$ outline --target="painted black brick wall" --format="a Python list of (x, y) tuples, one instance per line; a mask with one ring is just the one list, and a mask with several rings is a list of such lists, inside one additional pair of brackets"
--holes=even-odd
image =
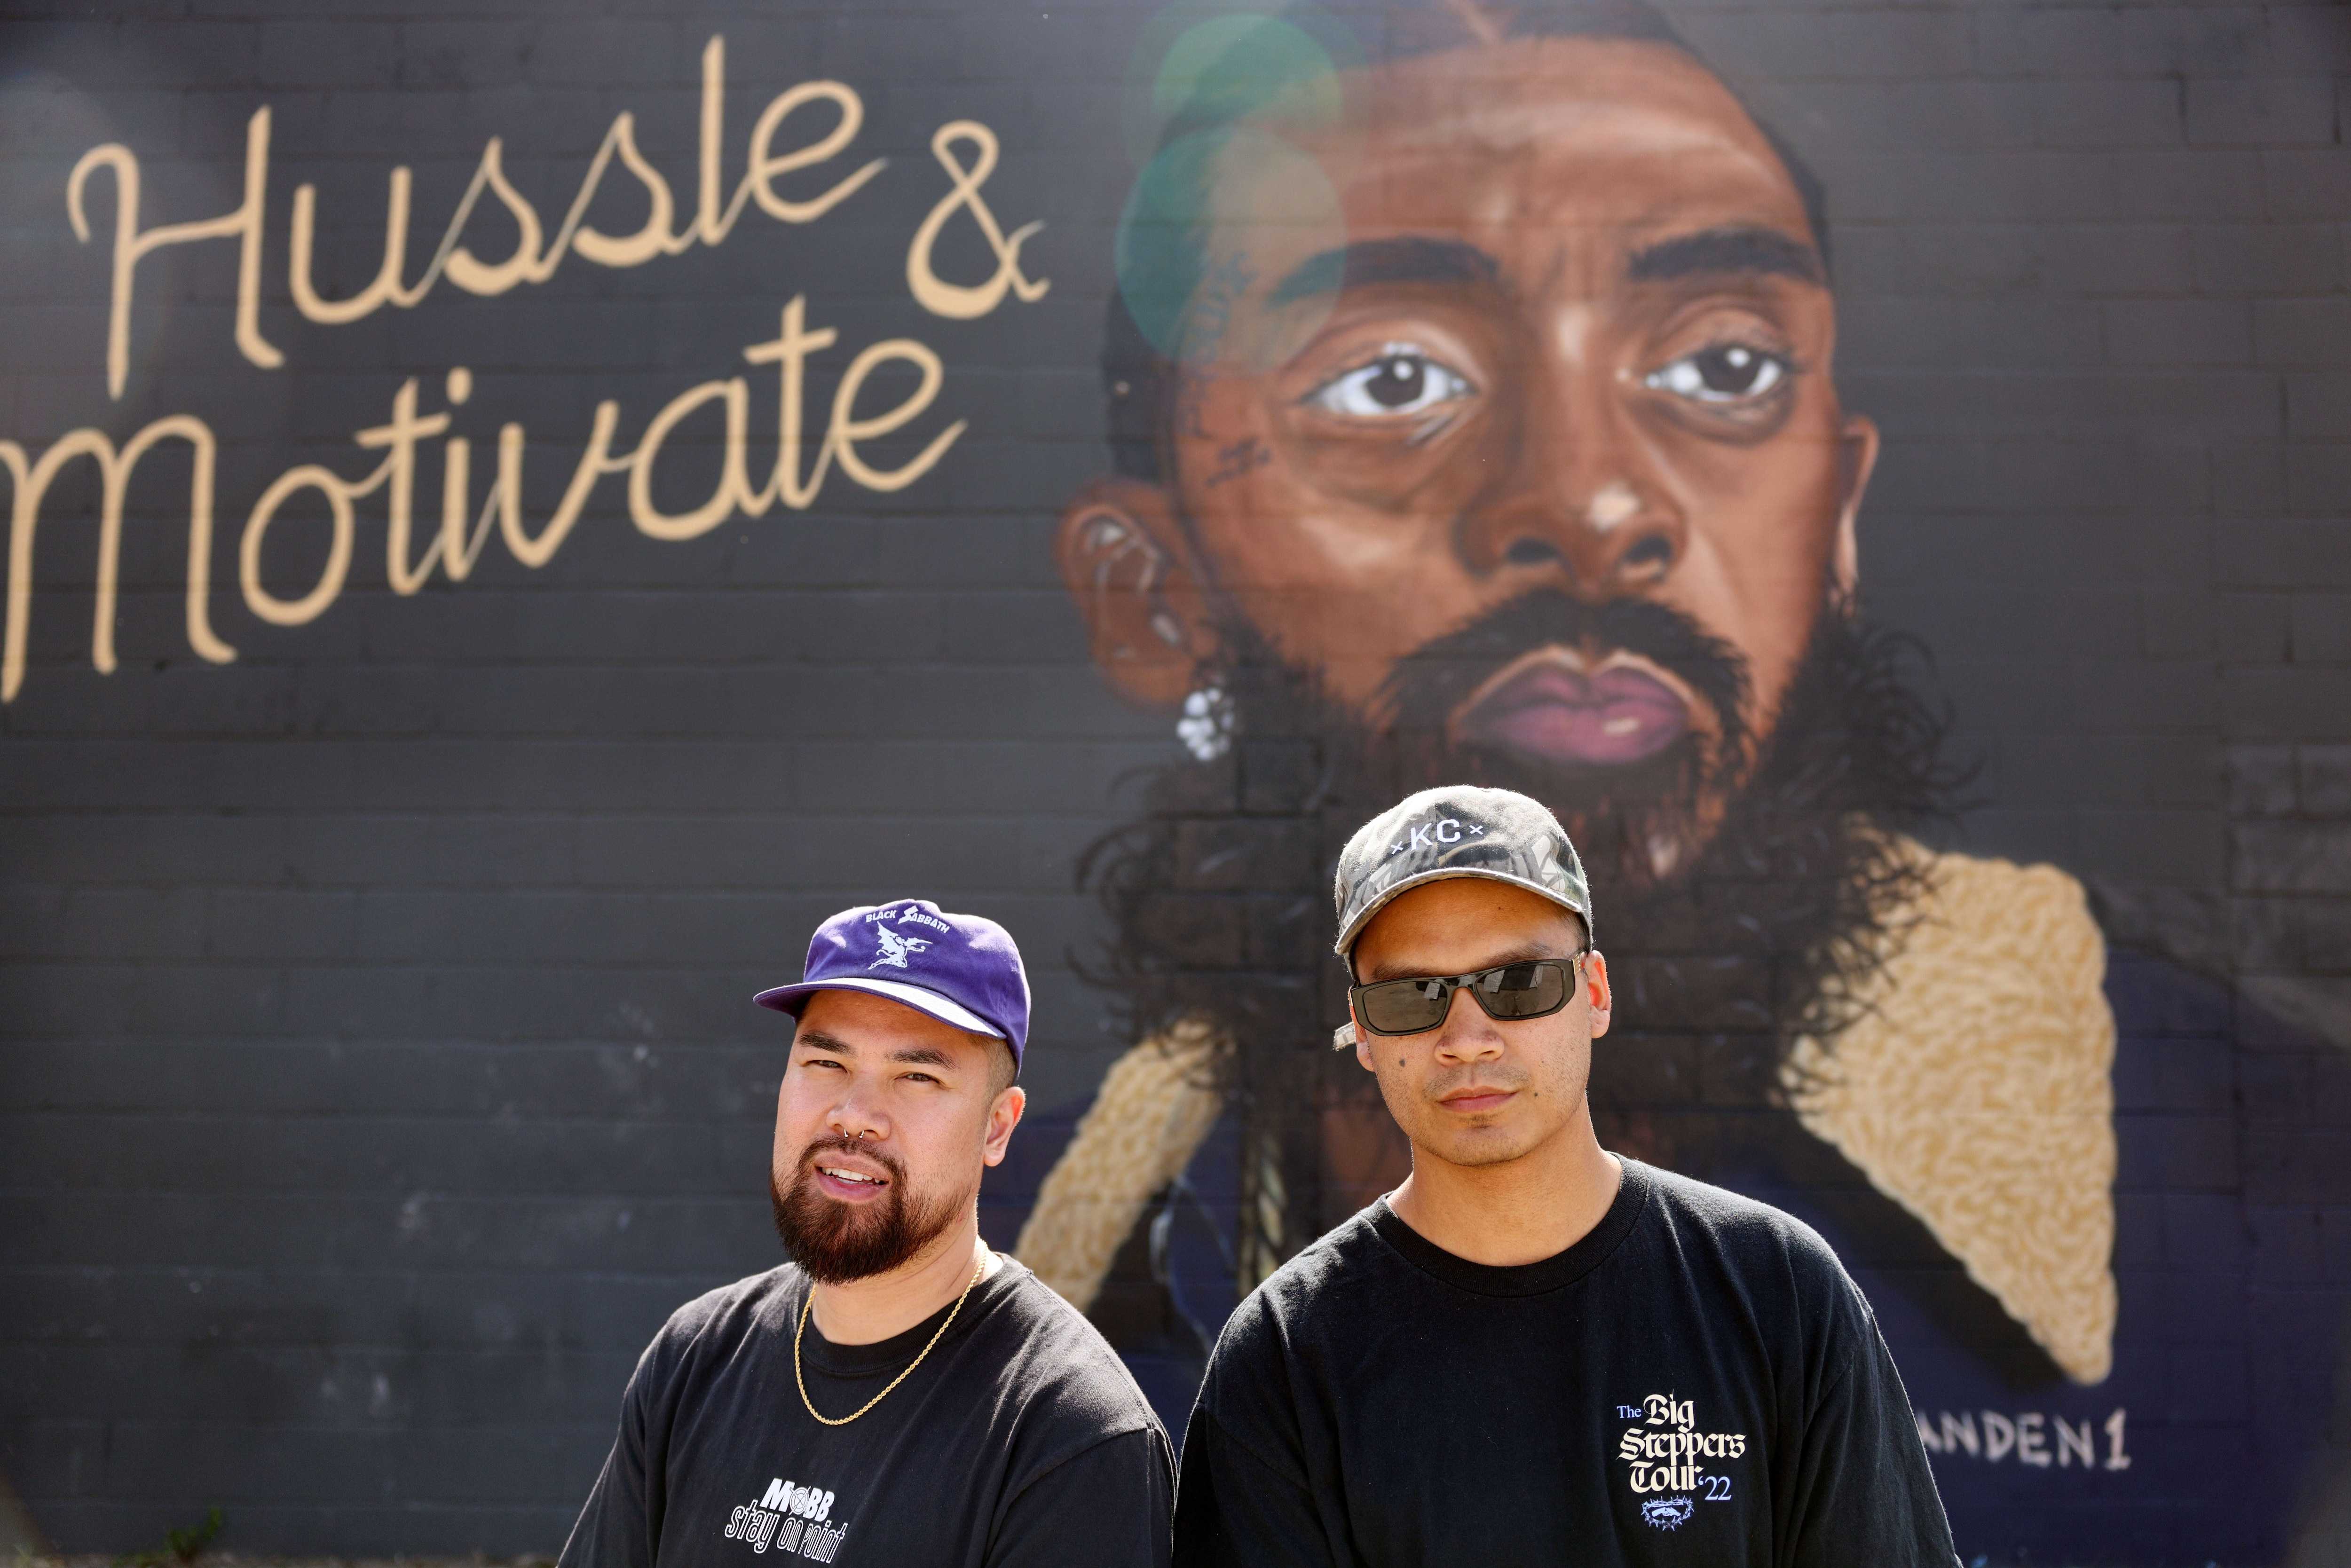
[[(365, 521), (350, 588), (316, 624), (277, 631), (214, 595), (236, 664), (196, 661), (180, 634), (184, 470), (162, 458), (132, 490), (114, 675), (89, 668), (94, 488), (85, 468), (62, 482), (37, 538), (29, 675), (0, 728), (0, 1467), (59, 1544), (120, 1551), (222, 1502), (242, 1549), (524, 1552), (558, 1544), (608, 1442), (619, 1388), (650, 1332), (682, 1298), (772, 1261), (761, 1183), (780, 1036), (747, 994), (794, 968), (812, 922), (841, 904), (908, 889), (997, 915), (1021, 935), (1040, 985), (1034, 1103), (1081, 1103), (1121, 1040), (1068, 962), (1095, 934), (1071, 858), (1123, 813), (1119, 776), (1169, 746), (1163, 722), (1104, 695), (1048, 556), (1058, 501), (1102, 465), (1094, 356), (1112, 230), (1132, 169), (1115, 151), (1139, 5), (694, 6), (172, 0), (99, 8), (13, 0), (0, 24), (0, 434), (35, 451), (85, 423), (124, 435), (166, 412), (197, 411), (222, 441), (216, 583), (234, 584), (235, 525), (271, 476), (306, 460), (356, 470), (350, 433), (381, 420), (401, 381), (469, 365), (477, 464), (504, 418), (530, 427), (534, 518), (551, 506), (601, 397), (622, 401), (624, 435), (694, 380), (731, 374), (794, 292), (849, 346), (913, 333), (947, 363), (938, 409), (972, 425), (936, 472), (894, 497), (832, 485), (818, 506), (670, 545), (632, 532), (610, 479), (554, 563), (531, 573), (490, 549), (471, 582), (393, 595)], [(2351, 297), (2346, 290), (2351, 15), (2336, 5), (1680, 3), (1665, 7), (1813, 161), (1831, 190), (1845, 399), (1886, 431), (1862, 543), (1870, 606), (1933, 647), (1979, 773), (1970, 846), (2065, 865), (2099, 887), (2114, 926), (2242, 979), (2284, 1014), (2351, 1036)], [(318, 184), (330, 294), (373, 276), (387, 168), (414, 165), (418, 232), (431, 235), (496, 134), (516, 182), (558, 210), (619, 110), (689, 201), (699, 56), (714, 32), (728, 42), (730, 160), (757, 106), (795, 80), (834, 76), (864, 96), (860, 155), (892, 159), (873, 199), (799, 229), (749, 216), (726, 246), (483, 300), (449, 292), (346, 329), (303, 325), (284, 293), (285, 216), (296, 183)], [(76, 243), (63, 197), (75, 158), (110, 139), (141, 155), (150, 224), (211, 216), (235, 205), (246, 117), (274, 114), (265, 329), (288, 364), (260, 371), (233, 350), (234, 246), (185, 246), (143, 263), (127, 395), (105, 394), (106, 237)], [(945, 186), (925, 143), (952, 117), (984, 120), (1004, 143), (988, 193), (1053, 291), (967, 323), (925, 316), (902, 286), (904, 238)]]

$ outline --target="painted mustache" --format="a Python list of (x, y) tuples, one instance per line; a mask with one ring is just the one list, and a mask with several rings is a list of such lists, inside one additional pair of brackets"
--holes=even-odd
[(1473, 749), (1506, 752), (1551, 768), (1598, 769), (1643, 761), (1666, 750), (1693, 728), (1687, 699), (1660, 672), (1704, 703), (1720, 737), (1717, 766), (1733, 766), (1746, 755), (1749, 676), (1740, 651), (1678, 612), (1653, 601), (1625, 598), (1591, 604), (1552, 589), (1524, 594), (1405, 656), (1384, 682), (1382, 695), (1398, 731)]

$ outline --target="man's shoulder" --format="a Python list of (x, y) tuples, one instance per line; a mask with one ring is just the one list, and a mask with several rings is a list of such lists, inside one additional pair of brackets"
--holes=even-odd
[(747, 1341), (767, 1337), (780, 1345), (789, 1339), (791, 1310), (804, 1280), (797, 1267), (786, 1265), (710, 1290), (676, 1308), (648, 1342), (629, 1384), (631, 1401), (658, 1406), (684, 1396), (698, 1377), (696, 1369), (726, 1365)]
[(1794, 1216), (1761, 1200), (1682, 1175), (1626, 1159), (1627, 1180), (1639, 1180), (1648, 1187), (1656, 1222), (1668, 1229), (1681, 1255), (1708, 1257), (1742, 1278), (1762, 1282), (1782, 1278), (1801, 1289), (1849, 1284), (1842, 1261), (1817, 1230)]
[(1359, 1279), (1378, 1260), (1395, 1260), (1393, 1250), (1378, 1233), (1382, 1217), (1391, 1212), (1384, 1197), (1341, 1222), (1284, 1262), (1262, 1281), (1255, 1294), (1285, 1303), (1300, 1301), (1351, 1280)]
[(989, 1318), (988, 1337), (1005, 1357), (1008, 1380), (1018, 1390), (1023, 1415), (1077, 1424), (1104, 1437), (1133, 1430), (1159, 1429), (1158, 1418), (1123, 1362), (1091, 1322), (1024, 1265), (1008, 1256), (1003, 1266), (1013, 1273)]
[(732, 1344), (754, 1335), (789, 1328), (789, 1309), (805, 1288), (803, 1276), (795, 1265), (787, 1264), (714, 1288), (677, 1307), (657, 1333), (647, 1353), (648, 1358), (683, 1355), (694, 1346), (716, 1343)]
[(1384, 1207), (1384, 1199), (1355, 1214), (1292, 1256), (1248, 1293), (1228, 1317), (1215, 1354), (1218, 1361), (1228, 1360), (1234, 1352), (1249, 1345), (1275, 1342), (1287, 1335), (1287, 1326), (1310, 1315), (1327, 1327), (1332, 1321), (1333, 1293), (1375, 1289), (1383, 1262), (1401, 1262), (1379, 1236), (1375, 1221)]
[(683, 1304), (672, 1313), (663, 1332), (695, 1335), (715, 1327), (748, 1325), (772, 1317), (785, 1302), (796, 1302), (806, 1282), (797, 1265), (786, 1263), (712, 1289)]

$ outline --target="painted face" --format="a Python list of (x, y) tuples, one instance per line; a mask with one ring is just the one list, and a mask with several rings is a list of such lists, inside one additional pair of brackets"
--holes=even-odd
[(853, 991), (828, 990), (811, 996), (800, 1016), (779, 1093), (771, 1178), (778, 1228), (795, 1259), (820, 1281), (838, 1282), (885, 1273), (905, 1263), (972, 1211), (983, 1167), (999, 1163), (1026, 1099), (1019, 1087), (997, 1088), (997, 1058), (1006, 1048), (887, 998)]
[[(1564, 1009), (1541, 1018), (1508, 1022), (1491, 1019), (1467, 991), (1456, 991), (1447, 1018), (1437, 1028), (1412, 1036), (1379, 1036), (1358, 1028), (1357, 1061), (1377, 1077), (1383, 1099), (1416, 1155), (1471, 1167), (1521, 1158), (1583, 1119), (1593, 1037), (1608, 1027), (1610, 1000), (1604, 960), (1595, 952), (1583, 960), (1583, 977)], [(1524, 958), (1572, 956), (1582, 944), (1574, 918), (1523, 889), (1480, 879), (1447, 879), (1413, 889), (1382, 909), (1360, 936), (1353, 955), (1356, 976), (1364, 981), (1467, 973)]]
[(1833, 303), (1800, 195), (1771, 144), (1719, 82), (1677, 49), (1617, 40), (1520, 39), (1382, 66), (1353, 81), (1345, 131), (1266, 125), (1234, 142), (1210, 188), (1203, 276), (1218, 297), (1195, 308), (1171, 414), (1162, 506), (1180, 525), (1153, 524), (1151, 497), (1123, 498), (1173, 563), (1375, 732), (1432, 730), (1445, 750), (1492, 756), (1556, 807), (1577, 837), (1592, 802), (1679, 796), (1677, 810), (1644, 821), (1622, 870), (1643, 880), (1667, 875), (1705, 841), (1770, 729), (1832, 591), (1854, 576), (1852, 519), (1876, 445), (1874, 428), (1842, 413), (1831, 379)]

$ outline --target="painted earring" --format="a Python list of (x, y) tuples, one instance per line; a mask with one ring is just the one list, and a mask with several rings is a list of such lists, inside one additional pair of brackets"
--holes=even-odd
[(1192, 690), (1186, 698), (1176, 729), (1179, 741), (1199, 762), (1211, 762), (1228, 753), (1238, 720), (1234, 704), (1221, 685), (1210, 683)]

